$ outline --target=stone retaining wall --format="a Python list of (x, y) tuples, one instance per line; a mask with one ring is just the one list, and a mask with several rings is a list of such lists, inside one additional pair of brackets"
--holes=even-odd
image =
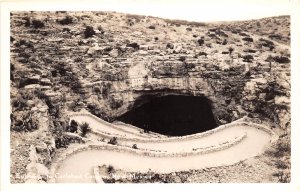
[[(142, 156), (153, 157), (185, 157), (199, 155), (224, 150), (237, 144), (247, 137), (246, 133), (236, 138), (232, 141), (227, 143), (223, 143), (206, 148), (198, 148), (194, 151), (188, 152), (172, 153), (168, 153), (159, 151), (151, 151), (147, 150), (135, 149), (130, 148), (121, 146), (107, 144), (99, 145), (90, 144), (88, 145), (83, 145), (73, 149), (67, 151), (60, 156), (56, 160), (52, 165), (50, 171), (50, 175), (49, 182), (55, 182), (55, 173), (65, 159), (70, 156), (85, 150), (105, 150), (117, 152), (122, 153), (129, 153), (138, 155)], [(229, 124), (223, 125), (217, 128), (203, 133), (181, 137), (165, 138), (158, 142), (177, 142), (181, 140), (186, 140), (186, 141), (197, 138), (201, 138), (212, 134), (230, 127), (236, 127), (241, 126), (254, 127), (262, 130), (271, 135), (271, 143), (274, 143), (279, 137), (270, 129), (266, 126), (250, 122), (245, 122), (243, 118)], [(142, 139), (130, 139), (133, 140), (138, 140), (144, 142), (156, 142), (159, 140), (153, 139), (144, 140)], [(94, 133), (103, 135), (108, 138), (112, 135), (106, 135), (102, 133), (98, 132), (94, 132)], [(84, 115), (94, 117), (92, 114), (75, 114), (78, 115)], [(103, 120), (99, 118), (96, 118), (97, 121), (103, 122)], [(111, 124), (112, 128), (115, 126)], [(74, 114), (69, 116), (75, 116)]]
[(142, 156), (155, 157), (185, 157), (198, 155), (205, 154), (222, 150), (224, 150), (230, 147), (239, 143), (244, 139), (245, 139), (247, 135), (245, 134), (242, 136), (238, 137), (234, 140), (231, 142), (223, 144), (221, 144), (207, 148), (207, 149), (203, 148), (203, 150), (189, 152), (173, 153), (153, 152), (140, 150), (138, 149), (134, 149), (112, 145), (106, 144), (108, 145), (83, 145), (79, 147), (69, 150), (64, 153), (53, 163), (51, 168), (50, 171), (50, 177), (48, 181), (51, 183), (55, 183), (55, 173), (65, 159), (73, 155), (82, 151), (89, 150), (107, 150), (122, 153), (129, 153), (138, 155)]
[[(246, 122), (244, 121), (246, 117), (244, 117), (240, 119), (233, 122), (229, 124), (222, 125), (214, 129), (201, 133), (194, 134), (180, 137), (176, 137), (156, 138), (149, 138), (145, 139), (141, 138), (133, 138), (125, 137), (115, 134), (102, 132), (100, 131), (96, 131), (92, 129), (92, 133), (93, 133), (100, 136), (104, 138), (108, 138), (109, 139), (113, 137), (117, 137), (119, 141), (130, 141), (143, 143), (154, 142), (177, 142), (183, 140), (189, 140), (201, 138), (208, 136), (212, 134), (223, 130), (229, 128), (241, 126), (255, 127), (256, 128), (261, 129), (273, 136), (275, 135), (273, 131), (267, 127), (263, 125), (257, 124), (250, 122)], [(69, 117), (76, 116), (87, 116), (92, 118), (102, 124), (107, 125), (111, 127), (130, 134), (134, 134), (131, 132), (129, 132), (123, 129), (105, 121), (91, 114), (86, 111), (83, 112), (85, 113), (82, 112), (69, 115)]]

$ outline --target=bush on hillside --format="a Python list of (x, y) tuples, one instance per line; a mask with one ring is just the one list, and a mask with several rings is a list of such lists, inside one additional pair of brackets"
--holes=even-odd
[(87, 38), (91, 37), (96, 34), (93, 28), (94, 27), (88, 26), (86, 26), (86, 28), (84, 32), (85, 39), (86, 38)]
[(70, 124), (68, 128), (68, 131), (72, 133), (76, 133), (75, 132), (77, 133), (78, 129), (78, 124), (75, 120), (71, 120)]
[(114, 137), (110, 139), (108, 143), (109, 144), (116, 145), (117, 143), (117, 137)]
[(155, 27), (156, 26), (152, 25), (147, 28), (151, 29), (155, 29)]
[(249, 37), (245, 37), (241, 39), (244, 41), (251, 42), (253, 42), (253, 38)]
[(91, 129), (88, 123), (84, 122), (85, 123), (80, 124), (80, 129), (82, 138), (83, 136), (84, 138), (86, 134), (91, 131)]
[(252, 62), (254, 58), (253, 57), (252, 55), (245, 55), (243, 56), (242, 57), (244, 62)]
[(67, 15), (66, 17), (60, 20), (57, 20), (58, 23), (62, 25), (66, 25), (74, 23), (73, 22), (73, 18), (71, 16)]
[(40, 28), (44, 28), (45, 26), (43, 22), (39, 20), (32, 20), (32, 26), (36, 29)]

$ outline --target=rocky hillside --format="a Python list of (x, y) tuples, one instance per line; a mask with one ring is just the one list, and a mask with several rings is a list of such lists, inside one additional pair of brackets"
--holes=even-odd
[(64, 130), (67, 119), (63, 118), (66, 111), (75, 111), (81, 108), (85, 108), (105, 120), (110, 121), (136, 106), (147, 101), (152, 96), (159, 96), (177, 94), (204, 96), (211, 100), (214, 115), (219, 124), (228, 123), (245, 115), (262, 120), (270, 121), (278, 129), (290, 128), (290, 18), (286, 16), (267, 18), (258, 20), (211, 24), (191, 22), (108, 12), (12, 12), (11, 17), (11, 101), (12, 113), (11, 117), (12, 161), (11, 169), (14, 182), (23, 182), (30, 156), (30, 150), (24, 154), (24, 150), (36, 149), (37, 155), (36, 164), (50, 165), (57, 141)]

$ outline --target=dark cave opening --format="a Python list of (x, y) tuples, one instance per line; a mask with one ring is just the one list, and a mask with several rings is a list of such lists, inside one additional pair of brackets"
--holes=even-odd
[(214, 118), (210, 103), (208, 99), (204, 97), (191, 96), (177, 95), (170, 95), (162, 97), (153, 97), (147, 102), (141, 105), (135, 107), (118, 118), (116, 119), (126, 123), (131, 124), (147, 131), (151, 131), (165, 135), (172, 136), (181, 136), (193, 134), (203, 132), (217, 127), (217, 124)]

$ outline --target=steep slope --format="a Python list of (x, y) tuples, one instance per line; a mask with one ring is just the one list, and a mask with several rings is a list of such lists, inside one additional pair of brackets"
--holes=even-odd
[[(143, 103), (150, 102), (149, 98), (170, 95), (184, 95), (203, 96), (211, 101), (213, 114), (218, 124), (225, 124), (246, 115), (271, 122), (280, 129), (290, 128), (290, 75), (289, 16), (269, 18), (259, 20), (212, 24), (190, 22), (108, 12), (12, 12), (11, 17), (11, 85), (12, 123), (11, 127), (12, 165), (13, 182), (23, 182), (30, 154), (21, 152), (33, 145), (30, 150), (37, 150), (38, 156), (37, 164), (49, 165), (59, 141), (64, 140), (63, 133), (66, 129), (67, 119), (65, 115), (67, 111), (75, 111), (85, 107), (94, 114), (108, 121), (112, 121), (123, 114)], [(21, 163), (16, 163), (18, 156), (24, 156)]]

